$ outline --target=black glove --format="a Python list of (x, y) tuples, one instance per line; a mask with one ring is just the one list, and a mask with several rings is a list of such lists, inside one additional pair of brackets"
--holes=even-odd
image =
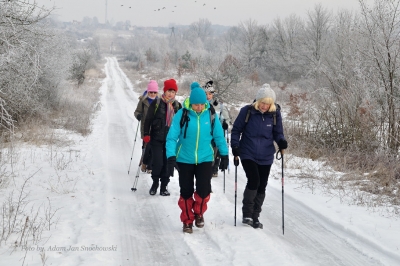
[(137, 117), (136, 117), (138, 121), (141, 121), (142, 117), (142, 114), (138, 114)]
[(239, 157), (235, 157), (234, 160), (234, 164), (235, 166), (239, 166), (240, 162)]
[(176, 157), (174, 156), (167, 158), (167, 173), (168, 177), (170, 177), (174, 175), (174, 168), (176, 165)]
[(225, 118), (222, 123), (222, 128), (225, 130), (229, 129), (228, 128), (228, 123), (227, 125)]
[(219, 169), (223, 171), (227, 169), (229, 164), (229, 159), (228, 155), (223, 155), (222, 157), (221, 155), (221, 160), (220, 162)]
[(240, 148), (238, 147), (232, 147), (232, 152), (235, 157), (241, 156), (240, 155)]
[(281, 150), (287, 149), (288, 145), (287, 141), (285, 139), (282, 139), (277, 143), (280, 151)]

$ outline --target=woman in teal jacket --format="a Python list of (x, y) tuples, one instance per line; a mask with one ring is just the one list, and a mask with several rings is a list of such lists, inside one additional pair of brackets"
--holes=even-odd
[[(217, 115), (211, 108), (208, 102), (204, 91), (197, 82), (191, 83), (191, 92), (190, 97), (185, 100), (182, 108), (175, 114), (166, 139), (166, 155), (168, 159), (168, 165), (167, 170), (169, 176), (173, 176), (174, 167), (178, 168), (179, 174), (180, 196), (178, 204), (182, 211), (180, 217), (183, 224), (183, 232), (192, 233), (193, 220), (195, 223), (196, 227), (202, 228), (204, 225), (204, 219), (203, 215), (207, 208), (207, 203), (210, 199), (212, 170), (212, 164), (214, 160), (214, 153), (213, 146), (211, 142), (214, 141), (221, 155), (220, 169), (225, 170), (228, 166), (228, 149), (221, 124)], [(196, 178), (196, 192), (194, 189), (194, 178)]]

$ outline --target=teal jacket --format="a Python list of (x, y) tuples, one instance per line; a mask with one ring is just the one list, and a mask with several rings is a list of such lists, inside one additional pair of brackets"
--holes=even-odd
[[(211, 136), (211, 126), (209, 104), (206, 102), (205, 109), (198, 115), (191, 107), (189, 103), (189, 97), (183, 102), (183, 108), (178, 111), (174, 116), (166, 139), (166, 158), (176, 156), (176, 161), (178, 162), (190, 164), (199, 164), (205, 162), (214, 162), (214, 152), (212, 144), (213, 139), (219, 151), (221, 156), (228, 155), (228, 148), (226, 140), (224, 136), (223, 130), (217, 114), (215, 114), (213, 133)], [(188, 116), (189, 120), (187, 129), (186, 138), (184, 138), (184, 134), (185, 126), (181, 128), (180, 123), (184, 108), (188, 110)]]

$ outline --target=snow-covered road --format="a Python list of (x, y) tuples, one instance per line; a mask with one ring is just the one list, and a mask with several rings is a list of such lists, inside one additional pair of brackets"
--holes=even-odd
[[(237, 227), (234, 226), (235, 195), (234, 186), (235, 177), (233, 168), (226, 175), (226, 192), (223, 191), (223, 173), (212, 180), (213, 191), (208, 210), (205, 214), (205, 227), (201, 229), (195, 228), (193, 234), (182, 234), (182, 225), (179, 218), (180, 212), (177, 203), (179, 195), (179, 188), (177, 178), (172, 178), (169, 185), (170, 197), (150, 196), (148, 192), (151, 184), (150, 175), (141, 173), (139, 179), (136, 192), (131, 191), (141, 153), (140, 132), (136, 142), (129, 176), (128, 172), (137, 124), (133, 114), (138, 101), (138, 94), (133, 91), (131, 83), (119, 67), (116, 58), (108, 58), (105, 67), (107, 76), (102, 89), (102, 109), (95, 120), (92, 150), (93, 154), (90, 168), (96, 170), (98, 188), (102, 188), (104, 193), (98, 193), (95, 186), (92, 191), (87, 191), (88, 196), (102, 197), (94, 201), (105, 203), (92, 211), (102, 218), (103, 241), (102, 245), (118, 245), (117, 252), (96, 255), (97, 262), (107, 262), (107, 265), (279, 265), (400, 265), (399, 255), (342, 226), (340, 222), (336, 222), (326, 218), (304, 204), (301, 197), (308, 197), (308, 194), (297, 193), (298, 198), (285, 194), (285, 235), (282, 234), (282, 213), (280, 179), (271, 179), (260, 220), (264, 225), (264, 230), (256, 230), (241, 224), (241, 199), (246, 180), (242, 167), (238, 166)], [(279, 164), (274, 164), (271, 171), (279, 177), (280, 171)], [(88, 261), (83, 258), (82, 264), (90, 265), (94, 258)]]

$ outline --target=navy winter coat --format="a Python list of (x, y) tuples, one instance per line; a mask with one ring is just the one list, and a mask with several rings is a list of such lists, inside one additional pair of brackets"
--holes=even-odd
[[(240, 147), (240, 160), (249, 159), (260, 165), (270, 165), (273, 163), (275, 151), (275, 147), (273, 141), (278, 142), (284, 138), (281, 113), (278, 104), (276, 112), (265, 112), (264, 114), (257, 110), (252, 105), (248, 105), (240, 109), (240, 112), (235, 121), (231, 133), (231, 148)], [(245, 121), (249, 107), (251, 110), (251, 114), (247, 123)], [(274, 125), (274, 113), (276, 116), (276, 125)]]

